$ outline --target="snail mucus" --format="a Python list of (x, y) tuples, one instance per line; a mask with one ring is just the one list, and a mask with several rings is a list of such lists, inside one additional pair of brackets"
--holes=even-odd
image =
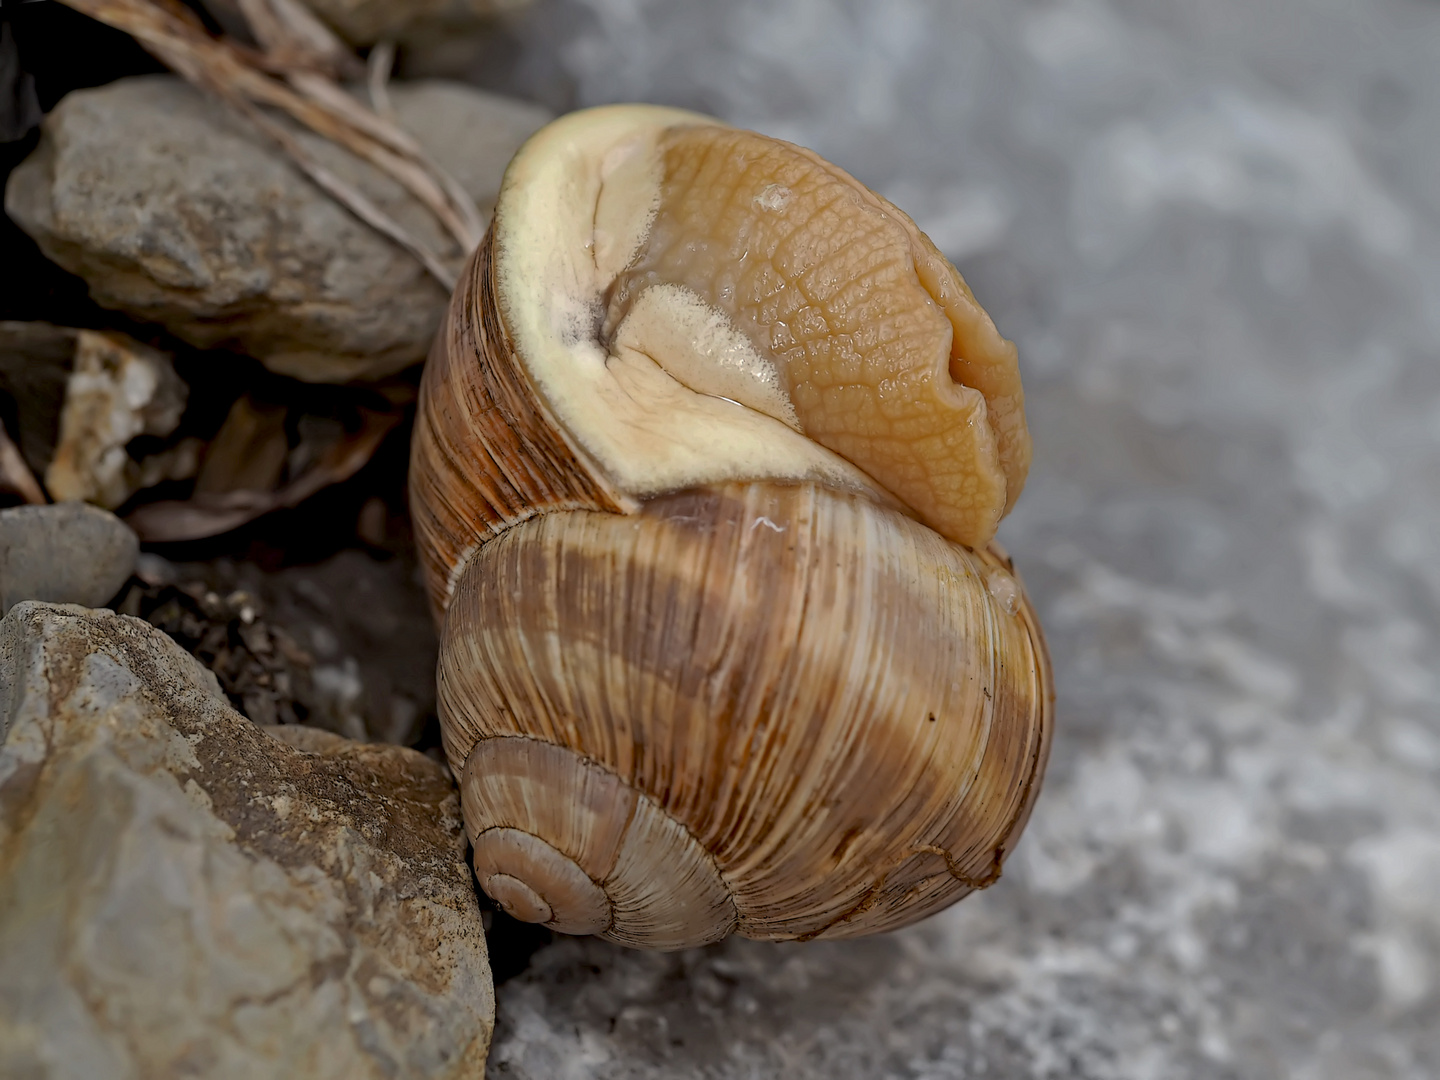
[(901, 927), (993, 882), (1027, 819), (1046, 766), (1054, 704), (1039, 624), (993, 532), (1023, 486), (1031, 452), (1015, 355), (956, 271), (904, 213), (810, 151), (687, 112), (650, 106), (612, 106), (570, 114), (537, 133), (510, 164), (489, 232), (464, 273), (426, 367), (412, 452), (411, 501), (428, 589), (442, 626), (438, 689), (445, 750), (457, 776), (479, 884), (514, 917), (643, 948), (678, 949), (739, 934), (773, 940), (851, 937)]

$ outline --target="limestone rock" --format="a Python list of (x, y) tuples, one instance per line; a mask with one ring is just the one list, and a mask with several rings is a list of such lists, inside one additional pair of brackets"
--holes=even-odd
[(480, 1076), (491, 1029), (493, 1002), (479, 911), (466, 865), (455, 789), (444, 769), (416, 752), (323, 738), (288, 746), (233, 712), (219, 697), (214, 678), (163, 634), (139, 620), (85, 609), (25, 603), (0, 622), (0, 814), (0, 1075), (52, 1078), (110, 1077), (467, 1078)]
[(0, 510), (0, 614), (24, 599), (97, 606), (113, 598), (130, 576), (138, 555), (138, 541), (134, 533), (118, 518), (103, 509), (77, 502), (24, 506)]
[(178, 426), (189, 391), (175, 372), (167, 356), (119, 334), (74, 330), (76, 347), (61, 414), (56, 451), (45, 472), (45, 482), (51, 496), (59, 500), (84, 499), (112, 509), (121, 506), (135, 490), (171, 476), (168, 470), (147, 479), (139, 462), (132, 460), (125, 448), (138, 435), (166, 436)]
[(138, 460), (127, 449), (137, 435), (168, 436), (177, 429), (187, 401), (188, 387), (175, 371), (169, 356), (119, 333), (55, 326), (47, 323), (0, 321), (0, 390), (15, 400), (19, 448), (30, 469), (44, 477), (47, 491), (55, 500), (85, 500), (114, 510), (136, 491), (167, 479), (184, 479), (198, 467), (199, 444), (187, 439)]
[[(98, 303), (162, 325), (196, 346), (227, 346), (254, 356), (278, 372), (312, 381), (329, 382), (384, 376), (423, 358), (448, 297), (408, 254), (354, 217), (306, 179), (273, 147), (232, 119), (224, 108), (173, 76), (144, 76), (72, 93), (47, 117), (40, 146), (12, 175), (6, 191), (6, 211), (55, 262), (84, 278)], [(488, 212), (514, 149), (549, 117), (539, 108), (450, 83), (393, 85), (391, 95), (399, 120)], [(323, 140), (305, 133), (298, 136), (321, 162), (441, 252), (447, 241), (430, 215), (392, 181)]]

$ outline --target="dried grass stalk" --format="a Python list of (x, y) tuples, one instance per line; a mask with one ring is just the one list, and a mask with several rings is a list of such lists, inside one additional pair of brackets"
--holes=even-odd
[[(455, 286), (458, 263), (478, 245), (485, 229), (476, 205), (457, 181), (430, 159), (412, 136), (341, 89), (334, 77), (364, 72), (356, 58), (317, 20), (293, 0), (244, 0), (241, 6), (265, 51), (261, 54), (230, 40), (212, 36), (189, 10), (171, 0), (62, 0), (66, 5), (125, 32), (192, 84), (217, 95), (236, 113), (282, 149), (309, 178), (360, 219), (408, 251), (448, 290)], [(446, 258), (320, 164), (283, 125), (264, 112), (262, 106), (279, 109), (306, 128), (355, 154), (397, 181), (434, 215), (459, 249), (454, 258)]]
[(237, 0), (238, 7), (267, 56), (284, 64), (325, 72), (336, 78), (358, 79), (365, 71), (351, 50), (305, 6), (295, 0)]
[(371, 106), (377, 114), (386, 119), (394, 120), (395, 112), (388, 91), (388, 82), (395, 63), (396, 48), (394, 41), (386, 40), (373, 46), (367, 60), (368, 75), (367, 80)]

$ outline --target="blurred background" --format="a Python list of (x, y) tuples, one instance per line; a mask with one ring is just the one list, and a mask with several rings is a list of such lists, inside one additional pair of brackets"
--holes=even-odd
[[(1001, 883), (918, 927), (866, 942), (779, 947), (741, 941), (677, 955), (636, 954), (595, 940), (556, 939), (503, 971), (492, 1078), (627, 1078), (1250, 1078), (1423, 1080), (1440, 1074), (1440, 3), (1430, 0), (744, 0), (535, 0), (482, 33), (417, 40), (400, 49), (399, 78), (452, 77), (558, 110), (629, 99), (685, 106), (812, 147), (906, 209), (955, 263), (1020, 354), (1037, 454), (1027, 492), (1001, 530), (1049, 631), (1060, 700), (1049, 782)], [(40, 318), (73, 283), (8, 273), (0, 318)], [(59, 88), (40, 82), (38, 104), (49, 108)], [(106, 81), (100, 61), (71, 78)], [(389, 545), (383, 513), (372, 555)]]

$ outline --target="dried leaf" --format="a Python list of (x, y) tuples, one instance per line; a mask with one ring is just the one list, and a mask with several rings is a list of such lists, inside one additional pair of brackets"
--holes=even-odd
[(42, 322), (0, 321), (0, 392), (15, 402), (14, 423), (9, 432), (32, 472), (38, 476), (43, 474), (53, 455), (59, 434), (60, 422), (76, 348), (75, 330)]
[(289, 450), (285, 429), (286, 409), (282, 406), (257, 403), (248, 394), (234, 402), (223, 424), (205, 454), (195, 486), (196, 495), (213, 495), (236, 491), (273, 491), (281, 480)]
[(44, 118), (38, 99), (33, 76), (21, 68), (17, 46), (9, 22), (0, 22), (0, 143), (18, 140), (25, 137)]
[(190, 540), (223, 534), (273, 510), (293, 507), (324, 488), (350, 478), (368, 462), (387, 434), (401, 421), (401, 413), (362, 411), (361, 429), (326, 448), (311, 467), (273, 492), (246, 490), (197, 495), (191, 500), (158, 502), (139, 507), (126, 520), (144, 542), (169, 542)]

